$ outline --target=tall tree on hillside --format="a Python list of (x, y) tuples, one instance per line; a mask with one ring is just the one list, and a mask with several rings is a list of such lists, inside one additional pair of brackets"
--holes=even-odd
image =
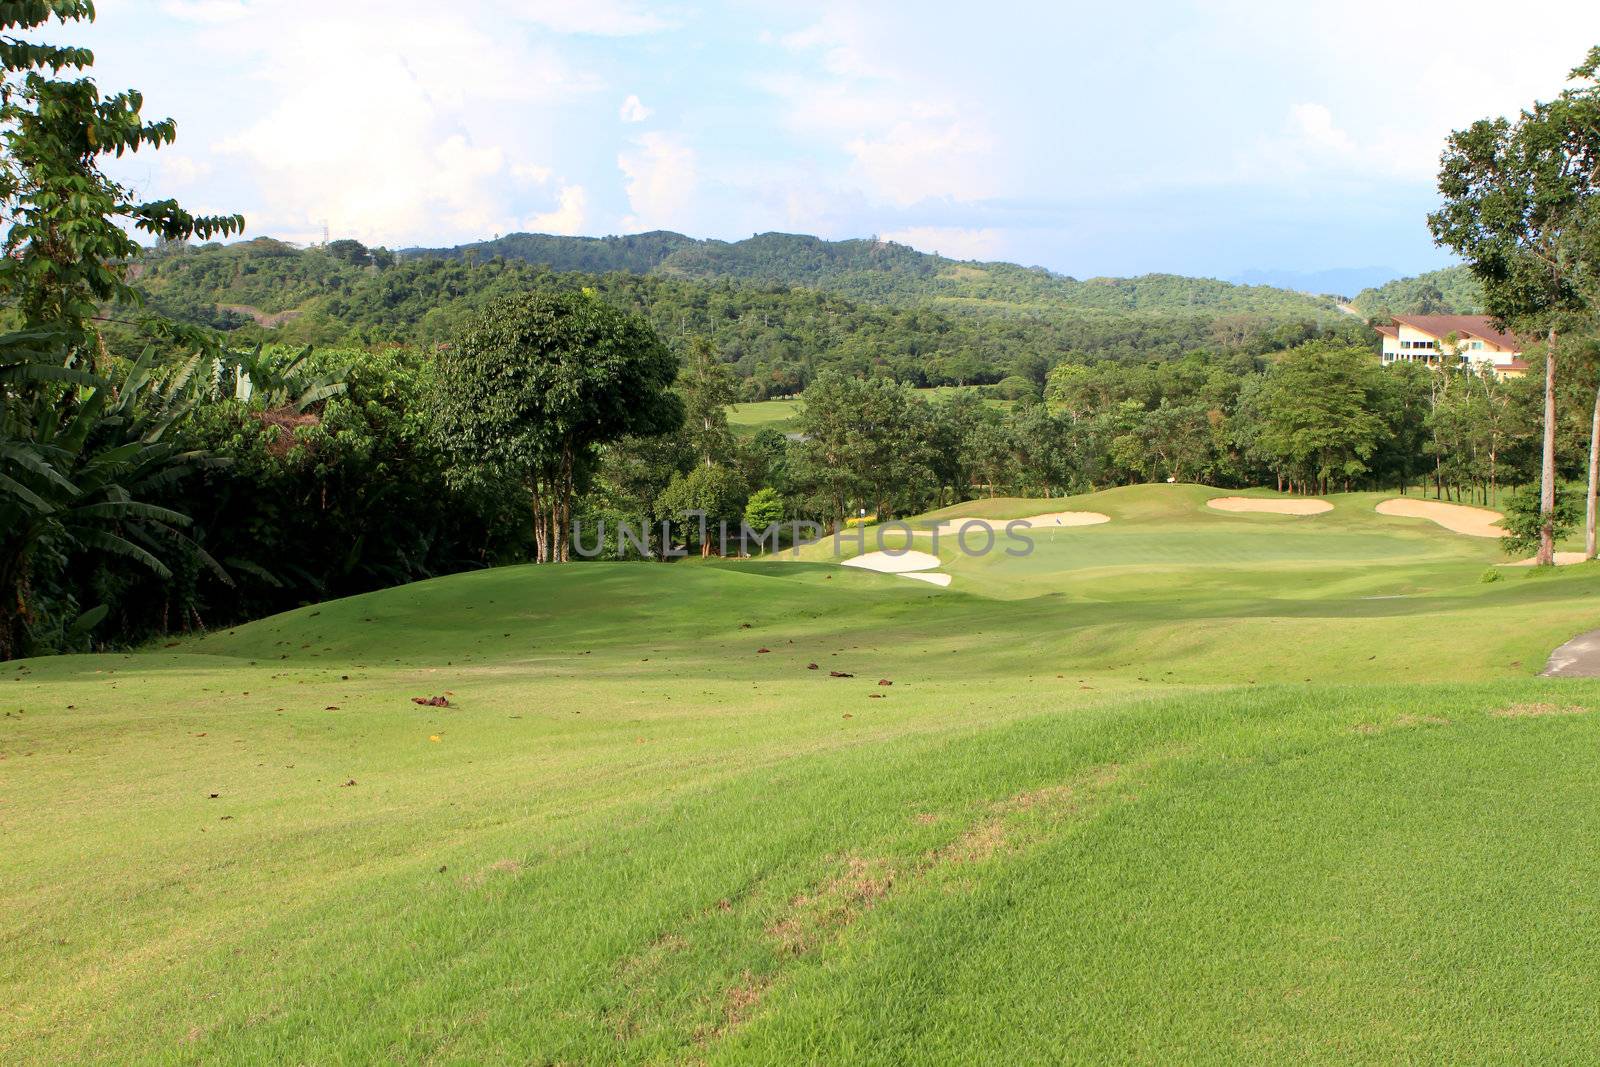
[(677, 360), (643, 319), (619, 312), (590, 292), (514, 296), (492, 303), (468, 322), (453, 346), (440, 355), (436, 412), (441, 443), (454, 458), (456, 477), (469, 480), (489, 472), (512, 475), (530, 492), (537, 562), (565, 562), (569, 557), (572, 503), (593, 472), (598, 446), (627, 435), (652, 436), (677, 430), (683, 419), (683, 403), (669, 388), (678, 371)]
[(733, 438), (728, 426), (727, 407), (737, 400), (737, 387), (732, 370), (721, 361), (710, 341), (702, 336), (692, 340), (678, 384), (685, 406), (684, 434), (688, 439), (700, 465), (706, 467), (729, 460), (733, 451)]
[(1428, 219), (1436, 240), (1464, 256), (1483, 287), (1486, 310), (1507, 330), (1544, 336), (1545, 401), (1540, 500), (1543, 518), (1536, 561), (1543, 566), (1553, 564), (1555, 532), (1555, 452), (1558, 343), (1564, 331), (1592, 329), (1600, 292), (1596, 252), (1600, 250), (1600, 100), (1596, 88), (1600, 49), (1596, 47), (1570, 77), (1577, 83), (1553, 102), (1537, 103), (1512, 122), (1502, 118), (1481, 120), (1452, 134), (1440, 164), (1439, 187), (1446, 203)]

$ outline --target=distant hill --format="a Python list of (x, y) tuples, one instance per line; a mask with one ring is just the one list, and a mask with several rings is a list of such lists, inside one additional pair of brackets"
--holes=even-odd
[(1367, 320), (1381, 319), (1398, 314), (1481, 314), (1483, 309), (1481, 287), (1467, 267), (1463, 265), (1396, 280), (1377, 287), (1363, 290), (1350, 303)]
[(700, 243), (691, 238), (671, 231), (654, 231), (642, 234), (593, 238), (524, 233), (516, 233), (490, 240), (446, 248), (409, 248), (401, 250), (402, 257), (437, 256), (482, 260), (499, 257), (547, 266), (552, 270), (603, 273), (618, 271), (642, 274), (650, 272), (675, 253)]
[(1252, 358), (1317, 337), (1369, 344), (1376, 335), (1329, 300), (1276, 289), (1170, 275), (1082, 281), (1012, 264), (955, 262), (888, 242), (835, 241), (771, 234), (731, 244), (657, 233), (615, 238), (570, 238), (518, 234), (473, 246), (393, 254), (342, 241), (304, 249), (268, 238), (196, 247), (172, 245), (145, 253), (131, 273), (151, 310), (232, 331), (240, 342), (438, 345), (450, 341), (465, 317), (498, 297), (538, 290), (592, 289), (614, 305), (646, 316), (671, 344), (695, 336), (708, 338), (741, 379), (741, 400), (792, 395), (823, 369), (889, 377), (918, 386), (992, 384), (1014, 376), (1042, 385), (1050, 367), (1065, 358), (1145, 363), (1207, 350)]
[(1305, 272), (1282, 270), (1248, 270), (1229, 278), (1232, 283), (1243, 285), (1262, 285), (1315, 294), (1327, 294), (1344, 296), (1384, 284), (1403, 273), (1388, 267), (1370, 266)]
[(632, 236), (595, 238), (521, 233), (452, 248), (406, 249), (403, 256), (518, 260), (560, 271), (623, 272), (702, 280), (734, 280), (753, 284), (820, 289), (872, 302), (901, 303), (927, 300), (1041, 310), (1090, 309), (1113, 311), (1200, 311), (1304, 315), (1336, 311), (1332, 300), (1285, 289), (1166, 274), (1080, 280), (1043, 269), (1002, 262), (956, 261), (889, 241), (866, 239), (831, 241), (805, 235), (766, 233), (735, 242), (696, 239), (665, 230)]

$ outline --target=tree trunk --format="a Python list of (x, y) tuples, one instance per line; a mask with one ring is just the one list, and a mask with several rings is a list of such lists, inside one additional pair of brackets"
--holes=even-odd
[(1556, 421), (1557, 330), (1553, 327), (1549, 330), (1546, 360), (1545, 401), (1541, 477), (1541, 511), (1540, 542), (1536, 560), (1537, 566), (1549, 566), (1554, 564), (1555, 443)]
[(544, 501), (536, 478), (530, 485), (532, 518), (535, 544), (535, 562), (541, 564), (548, 561), (548, 518)]
[(564, 449), (558, 487), (554, 527), (552, 531), (552, 559), (556, 562), (565, 563), (570, 561), (570, 531), (572, 500), (574, 495), (574, 460), (570, 446)]
[(1600, 490), (1600, 388), (1597, 388), (1596, 399), (1592, 419), (1586, 506), (1585, 559), (1595, 559), (1597, 554), (1597, 494)]

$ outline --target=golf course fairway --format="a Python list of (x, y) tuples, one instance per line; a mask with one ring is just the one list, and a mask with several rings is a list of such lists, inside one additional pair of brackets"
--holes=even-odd
[(949, 588), (842, 565), (831, 544), (760, 559), (517, 567), (473, 572), (317, 606), (141, 652), (16, 661), (0, 668), (0, 1056), (4, 1062), (978, 1063), (1093, 1061), (1591, 1061), (1600, 1056), (1600, 773), (1600, 682), (1536, 677), (1551, 649), (1600, 623), (1600, 566), (1507, 569), (1497, 543), (1374, 510), (1381, 494), (1332, 495), (1323, 514), (1226, 513), (1205, 505), (1223, 491), (1163, 484), (1069, 499), (971, 501), (931, 518), (1097, 511), (1107, 523), (1036, 531), (1031, 554), (967, 556), (952, 542), (937, 547)]

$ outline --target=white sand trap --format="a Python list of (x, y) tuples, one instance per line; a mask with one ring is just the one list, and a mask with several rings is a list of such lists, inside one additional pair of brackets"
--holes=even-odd
[(874, 551), (843, 561), (842, 566), (861, 568), (882, 573), (903, 574), (910, 572), (931, 570), (940, 566), (941, 562), (939, 558), (929, 553), (913, 550), (893, 554), (883, 551)]
[(916, 573), (903, 573), (899, 576), (925, 582), (938, 586), (947, 587), (951, 584), (952, 576), (946, 573), (938, 572), (920, 572)]
[(1293, 515), (1310, 515), (1323, 513), (1332, 510), (1333, 505), (1325, 500), (1305, 498), (1258, 498), (1235, 496), (1208, 499), (1207, 507), (1220, 511), (1238, 513), (1263, 513)]
[[(1035, 529), (1046, 529), (1056, 527), (1077, 527), (1103, 524), (1111, 521), (1110, 516), (1098, 512), (1076, 511), (1061, 511), (1014, 519), (991, 519), (975, 517), (959, 517), (943, 521), (936, 530), (941, 538), (958, 535), (961, 529), (969, 523), (977, 523), (998, 534), (1003, 533), (1011, 522), (1023, 522)], [(914, 532), (932, 534), (933, 530), (917, 530)]]
[[(1580, 552), (1555, 552), (1554, 557), (1555, 566), (1566, 566), (1586, 562), (1585, 554)], [(1504, 564), (1501, 566), (1526, 567), (1536, 566), (1536, 557)]]
[(1486, 509), (1438, 501), (1404, 498), (1396, 498), (1383, 501), (1376, 505), (1376, 513), (1387, 516), (1428, 519), (1453, 532), (1468, 536), (1495, 538), (1504, 536), (1507, 532), (1498, 525), (1504, 517), (1500, 513)]

